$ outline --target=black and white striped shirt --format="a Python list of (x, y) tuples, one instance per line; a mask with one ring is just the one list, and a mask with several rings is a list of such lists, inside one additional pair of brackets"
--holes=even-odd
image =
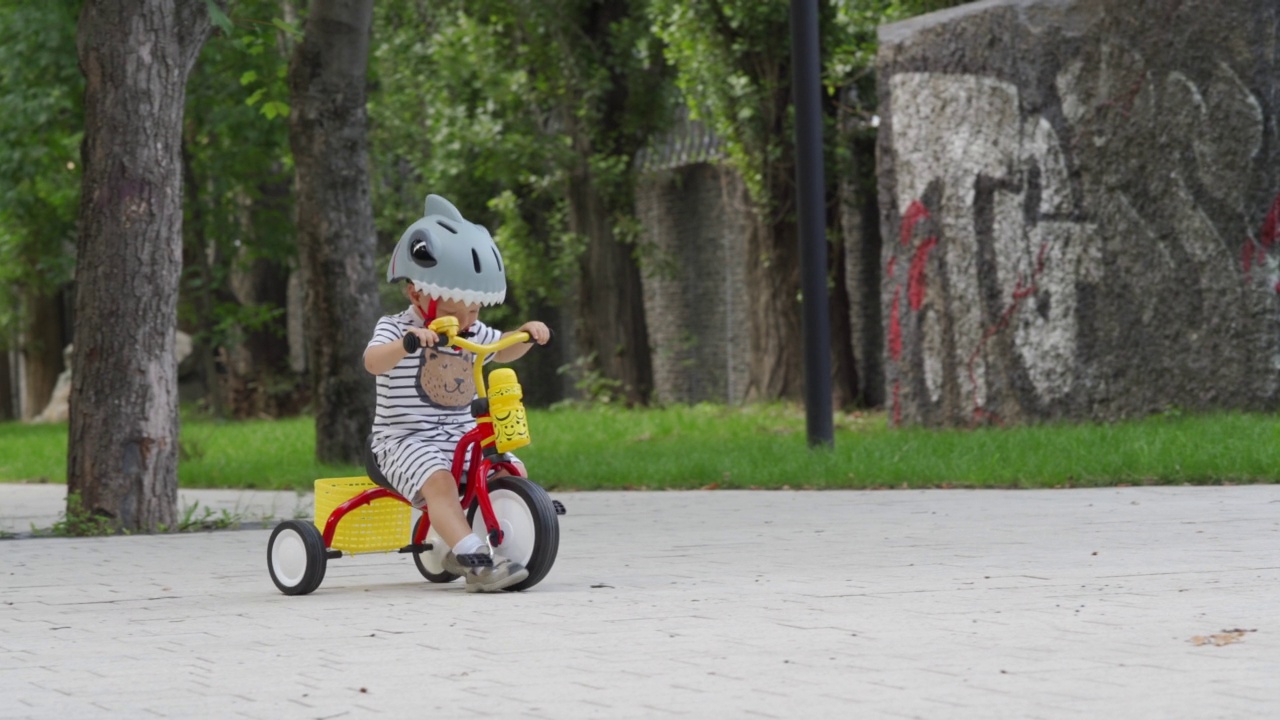
[[(470, 403), (476, 397), (472, 364), (473, 354), (453, 348), (422, 348), (404, 357), (391, 371), (377, 376), (377, 406), (373, 429), (373, 446), (378, 448), (388, 441), (409, 436), (428, 441), (449, 444), (456, 443), (475, 423), (470, 413)], [(382, 317), (376, 326), (368, 347), (401, 341), (411, 327), (424, 328), (425, 324), (418, 310), (411, 306), (399, 314)], [(472, 332), (471, 341), (482, 344), (493, 343), (501, 337), (501, 332), (477, 321), (467, 331)]]

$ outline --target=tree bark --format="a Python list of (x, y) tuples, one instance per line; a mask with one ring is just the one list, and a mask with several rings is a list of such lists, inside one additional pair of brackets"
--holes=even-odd
[(50, 399), (62, 369), (63, 341), (62, 299), (60, 293), (44, 291), (36, 287), (27, 287), (24, 293), (22, 331), (20, 346), (23, 357), (23, 397), (21, 403), (23, 420), (31, 420), (43, 411)]
[(362, 457), (364, 441), (372, 426), (375, 396), (373, 379), (363, 368), (361, 357), (379, 315), (374, 271), (375, 233), (370, 192), (366, 79), (373, 1), (316, 0), (312, 4), (302, 42), (295, 48), (288, 74), (291, 95), (290, 140), (296, 167), (299, 256), (307, 279), (305, 333), (308, 341), (316, 424), (317, 456), (320, 461), (358, 463)]
[[(652, 360), (646, 323), (640, 269), (634, 255), (636, 246), (620, 238), (615, 219), (633, 214), (635, 204), (634, 179), (614, 179), (596, 176), (591, 168), (598, 157), (633, 158), (648, 139), (648, 129), (635, 105), (646, 97), (646, 82), (655, 82), (654, 77), (631, 77), (616, 60), (600, 57), (601, 66), (608, 70), (608, 81), (595, 104), (601, 116), (593, 124), (579, 121), (576, 107), (566, 114), (565, 125), (571, 133), (580, 162), (568, 181), (569, 230), (586, 238), (587, 246), (577, 283), (578, 299), (578, 338), (581, 354), (595, 357), (593, 369), (609, 380), (620, 382), (625, 401), (630, 405), (647, 403), (653, 388)], [(596, 3), (585, 6), (579, 20), (582, 36), (598, 43), (611, 36), (622, 24), (631, 21), (638, 10), (629, 3)]]
[(177, 365), (174, 351), (182, 238), (182, 199), (181, 130), (187, 77), (211, 27), (205, 3), (173, 0), (86, 0), (78, 21), (78, 55), (85, 78), (85, 134), (82, 149), (83, 181), (78, 228), (73, 369), (68, 458), (68, 495), (78, 495), (85, 510), (110, 519), (119, 529), (153, 531), (176, 522), (178, 441)]
[(646, 404), (652, 389), (652, 371), (639, 268), (632, 255), (633, 247), (616, 239), (608, 209), (586, 174), (569, 182), (570, 230), (587, 238), (588, 242), (579, 280), (579, 342), (584, 354), (595, 356), (595, 369), (605, 377), (622, 383), (622, 391), (628, 404)]
[[(750, 315), (750, 357), (747, 401), (786, 399), (798, 400), (802, 398), (804, 384), (802, 364), (803, 352), (801, 305), (799, 296), (800, 280), (798, 234), (794, 219), (790, 221), (780, 220), (771, 222), (757, 219), (747, 240), (748, 263), (747, 267), (748, 307)], [(793, 207), (793, 189), (787, 188), (787, 194), (773, 193), (774, 200), (788, 208)]]
[(15, 400), (15, 390), (12, 375), (13, 365), (10, 359), (11, 351), (7, 348), (7, 344), (0, 337), (0, 422), (15, 419), (17, 412)]

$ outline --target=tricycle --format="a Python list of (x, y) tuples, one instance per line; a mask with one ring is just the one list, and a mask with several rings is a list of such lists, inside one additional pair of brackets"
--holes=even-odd
[[(527, 567), (528, 576), (507, 590), (526, 590), (544, 579), (557, 558), (559, 539), (559, 516), (566, 511), (561, 503), (552, 500), (542, 487), (526, 477), (508, 453), (531, 442), (520, 386), (511, 368), (493, 369), (486, 384), (482, 368), (487, 357), (517, 343), (531, 341), (527, 332), (512, 333), (491, 344), (474, 344), (460, 331), (455, 317), (439, 317), (428, 326), (441, 337), (441, 346), (450, 345), (473, 353), (472, 363), (477, 393), (470, 411), (477, 424), (461, 438), (454, 450), (451, 471), (458, 484), (460, 501), (476, 534), (487, 539), (492, 554), (506, 557)], [(270, 575), (277, 588), (286, 595), (306, 595), (316, 590), (324, 579), (328, 561), (348, 555), (377, 552), (411, 553), (421, 575), (433, 583), (448, 583), (459, 577), (444, 570), (444, 558), (449, 549), (431, 527), (427, 512), (422, 512), (410, 531), (411, 503), (392, 488), (366, 447), (366, 477), (316, 479), (315, 522), (293, 519), (280, 522), (269, 537), (267, 557)], [(506, 472), (501, 476), (491, 476), (500, 469)]]

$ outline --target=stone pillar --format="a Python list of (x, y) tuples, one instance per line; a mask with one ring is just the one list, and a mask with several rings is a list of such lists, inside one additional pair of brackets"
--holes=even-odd
[(1280, 139), (1277, 135), (1279, 3), (1272, 0), (989, 0), (883, 27), (878, 67), (881, 116), (879, 183), (884, 242), (882, 294), (886, 333), (886, 389), (893, 419), (904, 424), (945, 425), (1134, 417), (1171, 408), (1275, 410), (1280, 396)]
[(658, 402), (740, 402), (745, 395), (748, 364), (745, 236), (748, 218), (741, 182), (728, 170), (716, 164), (696, 163), (645, 174), (637, 192), (637, 214), (642, 224), (642, 263), (646, 320), (653, 355), (654, 397)]

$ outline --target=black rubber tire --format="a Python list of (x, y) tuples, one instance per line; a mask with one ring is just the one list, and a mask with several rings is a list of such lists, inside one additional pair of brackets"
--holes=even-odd
[[(426, 567), (423, 562), (421, 556), (424, 553), (414, 551), (413, 556), (415, 564), (424, 578), (433, 583), (448, 583), (455, 580), (460, 576), (445, 571), (435, 572)], [(417, 537), (417, 531), (419, 526), (427, 519), (425, 513), (415, 522), (414, 531), (412, 537)]]
[[(558, 552), (559, 536), (558, 518), (552, 501), (544, 489), (530, 479), (510, 476), (490, 480), (488, 484), (490, 498), (500, 525), (504, 525), (504, 534), (509, 530), (505, 527), (514, 520), (516, 527), (533, 527), (532, 548), (527, 537), (504, 538), (504, 543), (496, 548), (497, 555), (510, 557), (524, 564), (529, 573), (526, 579), (506, 589), (510, 591), (524, 590), (537, 584), (547, 575), (554, 563)], [(477, 501), (468, 510), (467, 519), (479, 535), (485, 535)], [(504, 548), (520, 548), (519, 556), (506, 554)], [(514, 512), (523, 517), (504, 517), (505, 513)]]
[(319, 587), (324, 578), (327, 566), (327, 556), (322, 534), (311, 522), (287, 519), (276, 526), (269, 539), (267, 554), (267, 562), (272, 581), (281, 592), (287, 595), (304, 595), (312, 592)]

